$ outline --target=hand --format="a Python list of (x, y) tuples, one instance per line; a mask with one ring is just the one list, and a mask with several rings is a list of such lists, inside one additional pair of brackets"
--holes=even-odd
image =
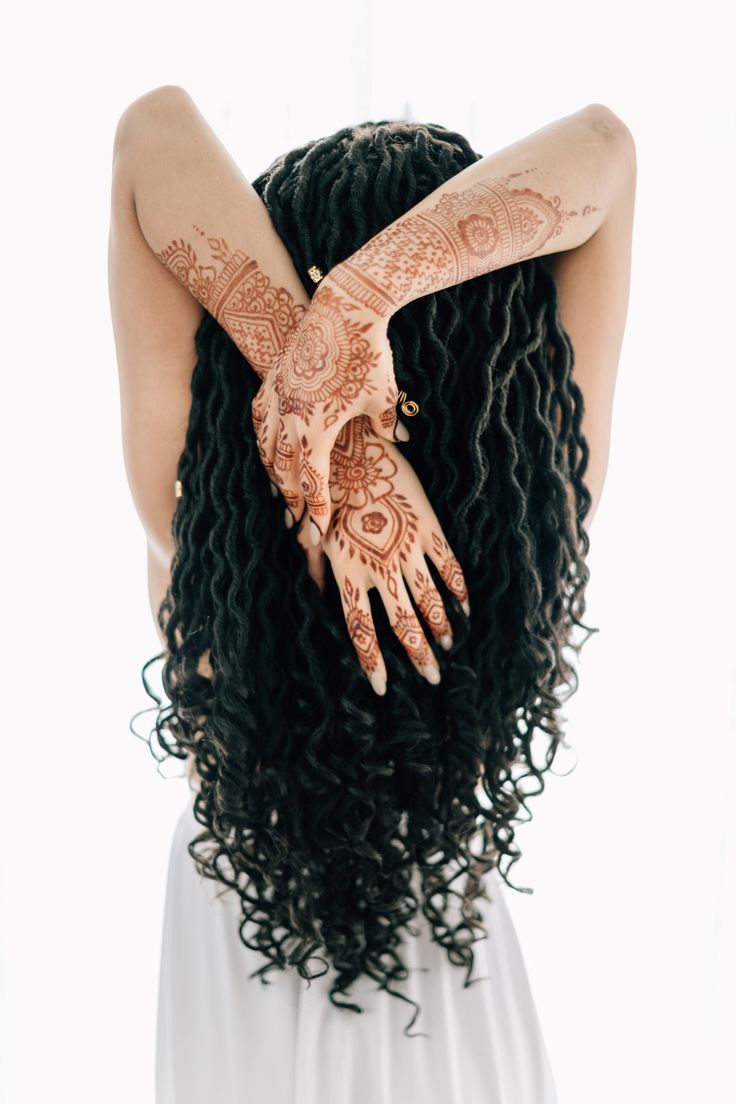
[(252, 415), (261, 459), (271, 479), (277, 483), (295, 517), (301, 519), (306, 505), (314, 528), (310, 531), (313, 545), (328, 532), (332, 510), (329, 492), (330, 454), (342, 427), (358, 414), (366, 415), (376, 436), (393, 442), (395, 426), (400, 439), (408, 440), (408, 432), (397, 420), (395, 405), (398, 397), (391, 349), (387, 334), (387, 320), (331, 282), (329, 273), (318, 287), (304, 316), (292, 331), (252, 403)]
[[(440, 674), (436, 659), (410, 602), (409, 591), (435, 639), (447, 650), (452, 646), (452, 630), (439, 592), (433, 582), (424, 556), (431, 558), (445, 584), (469, 615), (466, 584), (460, 567), (445, 538), (439, 522), (413, 469), (397, 447), (375, 434), (370, 418), (362, 414), (346, 423), (338, 435), (330, 462), (329, 491), (334, 507), (331, 524), (322, 542), (339, 588), (348, 631), (359, 660), (375, 691), (380, 694), (386, 693), (386, 667), (378, 645), (367, 592), (375, 585), (384, 603), (391, 626), (415, 667), (431, 682), (439, 682)], [(300, 445), (307, 464), (312, 462), (309, 441), (303, 436)], [(299, 529), (306, 529), (306, 514)]]

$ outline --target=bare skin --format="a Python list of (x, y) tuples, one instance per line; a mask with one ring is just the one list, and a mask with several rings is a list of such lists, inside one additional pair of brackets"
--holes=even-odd
[[(194, 337), (205, 308), (217, 319), (263, 380), (308, 311), (310, 300), (261, 201), (183, 89), (165, 85), (134, 102), (121, 117), (115, 139), (109, 248), (109, 290), (119, 370), (125, 463), (132, 494), (147, 536), (150, 602), (154, 618), (166, 591), (174, 551), (171, 536), (177, 462), (183, 446), (190, 405), (190, 380), (196, 357)], [(411, 661), (431, 681), (437, 681), (440, 669), (415, 615), (408, 634), (394, 609), (399, 593), (406, 600), (404, 583), (387, 590), (386, 580), (401, 579), (403, 544), (392, 539), (389, 547), (372, 531), (373, 552), (360, 567), (362, 594), (375, 587), (390, 600), (389, 618)], [(439, 524), (409, 464), (394, 449), (393, 526), (400, 525), (396, 502), (416, 521), (415, 550), (433, 557)], [(350, 567), (355, 574), (354, 548), (340, 540), (315, 548), (309, 542), (303, 494), (285, 490), (286, 524), (299, 517), (296, 535), (305, 552), (311, 577), (323, 589), (325, 552), (337, 579)], [(275, 486), (291, 461), (288, 442), (279, 436), (280, 415), (276, 412), (277, 447), (273, 459), (262, 458)], [(378, 693), (385, 692), (385, 669), (381, 659), (366, 672)], [(394, 439), (390, 424), (378, 423), (373, 435), (387, 443)], [(464, 582), (453, 575), (453, 594), (466, 602)], [(427, 624), (433, 633), (438, 621), (435, 606), (424, 603), (434, 619)], [(346, 434), (350, 449), (362, 441), (362, 435)], [(381, 657), (374, 634), (371, 653)]]
[[(361, 412), (369, 416), (373, 425), (389, 424), (396, 388), (387, 328), (391, 315), (414, 299), (525, 259), (551, 254), (563, 259), (556, 269), (564, 296), (561, 313), (583, 362), (581, 376), (594, 374), (590, 389), (600, 395), (599, 409), (593, 408), (586, 426), (606, 438), (627, 304), (636, 166), (633, 140), (624, 124), (608, 108), (594, 104), (554, 122), (498, 152), (483, 158), (446, 182), (333, 269), (318, 288), (311, 305), (257, 396), (260, 447), (267, 463), (276, 449), (273, 407), (279, 408), (279, 439), (288, 445), (291, 464), (280, 469), (279, 481), (284, 493), (304, 493), (315, 527), (324, 535), (330, 522), (329, 462), (332, 446), (345, 421)], [(301, 444), (309, 450), (311, 470), (305, 475)], [(584, 316), (581, 310), (585, 301), (597, 308)], [(359, 333), (362, 340), (351, 344), (348, 333)], [(591, 347), (595, 333), (599, 348)]]

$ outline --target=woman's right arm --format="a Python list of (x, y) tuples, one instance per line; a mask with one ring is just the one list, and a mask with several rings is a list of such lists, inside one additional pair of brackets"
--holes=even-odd
[(593, 104), (555, 121), (503, 149), (486, 156), (448, 180), (332, 269), (324, 283), (336, 286), (385, 319), (417, 298), (526, 259), (579, 247), (601, 228), (615, 206), (633, 143), (627, 127), (613, 112), (601, 104)]
[(484, 158), (447, 181), (332, 270), (323, 283), (333, 285), (387, 324), (389, 316), (413, 299), (522, 260), (548, 254), (559, 295), (560, 319), (572, 342), (575, 360), (574, 374), (584, 398), (583, 432), (591, 450), (585, 478), (592, 500), (585, 524), (588, 528), (601, 496), (607, 468), (615, 383), (628, 306), (636, 178), (636, 153), (633, 137), (624, 123), (604, 105), (591, 104)]

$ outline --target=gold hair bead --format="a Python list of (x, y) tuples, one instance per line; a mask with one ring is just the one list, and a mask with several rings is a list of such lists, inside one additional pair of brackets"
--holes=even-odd
[(313, 265), (308, 268), (308, 273), (311, 278), (315, 284), (320, 282), (323, 277), (323, 272), (315, 265)]
[(177, 499), (182, 497), (183, 490), (181, 481), (177, 479), (174, 485), (174, 494)]
[(401, 409), (403, 413), (410, 417), (415, 416), (419, 411), (419, 404), (412, 400), (407, 400), (407, 391), (399, 391), (398, 402), (401, 403)]

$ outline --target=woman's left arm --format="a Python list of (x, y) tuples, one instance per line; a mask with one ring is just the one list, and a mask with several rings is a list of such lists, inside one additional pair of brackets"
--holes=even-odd
[[(309, 296), (260, 198), (182, 87), (166, 84), (136, 99), (121, 115), (115, 135), (111, 180), (111, 205), (108, 250), (108, 283), (120, 394), (123, 452), (129, 487), (148, 542), (149, 593), (154, 619), (167, 585), (173, 552), (172, 521), (176, 507), (175, 482), (191, 405), (191, 378), (196, 359), (194, 338), (206, 309), (218, 320), (262, 380), (310, 304)], [(323, 552), (308, 553), (311, 575), (318, 582)]]

